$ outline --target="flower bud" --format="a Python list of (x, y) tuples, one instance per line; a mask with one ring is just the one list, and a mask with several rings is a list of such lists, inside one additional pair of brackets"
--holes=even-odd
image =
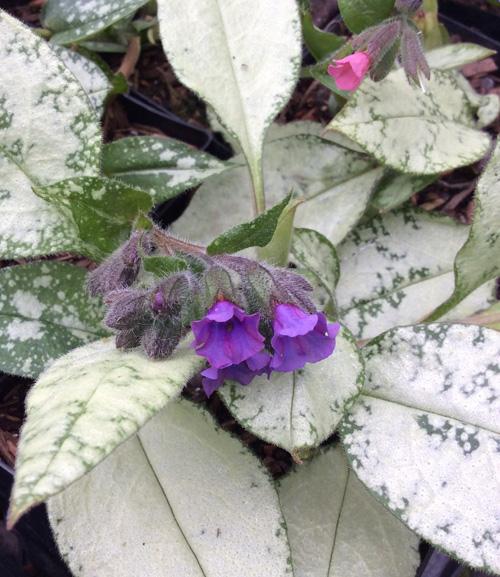
[(405, 71), (408, 81), (420, 85), (424, 92), (421, 75), (423, 74), (427, 79), (430, 79), (430, 70), (424, 52), (420, 37), (419, 31), (411, 25), (404, 29), (401, 47), (401, 57), (402, 65)]
[(411, 16), (415, 13), (422, 8), (423, 0), (396, 0), (395, 7), (399, 12), (408, 16)]
[(175, 326), (175, 323), (156, 323), (145, 330), (141, 338), (140, 343), (149, 358), (154, 359), (158, 359), (165, 358), (171, 355), (177, 346), (180, 340), (181, 333), (179, 325)]

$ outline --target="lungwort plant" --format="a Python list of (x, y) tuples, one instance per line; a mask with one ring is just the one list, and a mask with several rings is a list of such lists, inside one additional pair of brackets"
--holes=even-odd
[[(0, 323), (1, 370), (38, 379), (28, 397), (10, 509), (10, 527), (31, 507), (45, 500), (59, 549), (76, 576), (88, 577), (127, 576), (352, 577), (412, 577), (419, 562), (417, 547), (421, 537), (467, 565), (500, 575), (500, 334), (486, 325), (499, 321), (494, 304), (495, 277), (500, 276), (500, 151), (482, 129), (499, 114), (498, 97), (477, 95), (459, 72), (460, 67), (491, 54), (475, 44), (445, 44), (429, 52), (417, 26), (421, 2), (404, 0), (339, 1), (344, 21), (355, 35), (352, 41), (314, 29), (307, 0), (158, 0), (158, 25), (165, 53), (179, 80), (203, 98), (236, 153), (230, 161), (221, 161), (173, 140), (136, 135), (103, 146), (99, 117), (116, 81), (92, 52), (110, 31), (140, 29), (134, 14), (144, 1), (48, 0), (41, 19), (48, 42), (4, 12), (0, 12), (1, 83), (0, 88), (0, 254), (3, 259), (30, 258), (66, 251), (88, 256), (101, 265), (92, 272), (46, 258), (1, 270)], [(477, 186), (473, 226), (415, 208), (407, 199), (443, 173), (482, 159), (492, 147), (492, 153)], [(205, 407), (180, 395), (188, 381), (201, 372), (205, 395), (219, 395), (238, 423), (258, 437), (293, 454), (296, 465), (275, 484), (260, 461), (239, 440), (220, 428)], [(313, 123), (273, 124), (301, 75), (315, 78), (332, 89), (340, 110), (325, 129)], [(146, 216), (152, 207), (197, 184), (202, 184), (182, 217), (166, 232)], [(302, 35), (317, 62), (301, 71)]]

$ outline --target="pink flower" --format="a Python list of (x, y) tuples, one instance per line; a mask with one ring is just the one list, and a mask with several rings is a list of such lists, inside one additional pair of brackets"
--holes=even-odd
[(358, 52), (339, 60), (333, 60), (336, 66), (330, 65), (328, 68), (328, 74), (333, 77), (338, 88), (344, 90), (348, 90), (348, 91), (356, 89), (367, 72), (370, 65), (370, 58), (365, 52)]

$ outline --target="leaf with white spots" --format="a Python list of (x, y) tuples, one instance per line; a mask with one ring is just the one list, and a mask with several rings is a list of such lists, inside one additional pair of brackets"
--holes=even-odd
[(494, 54), (495, 51), (476, 44), (468, 43), (458, 43), (441, 46), (426, 53), (426, 59), (429, 66), (436, 69), (443, 70), (448, 70), (461, 67), (465, 65), (485, 58)]
[(104, 112), (104, 104), (107, 97), (113, 90), (113, 86), (106, 75), (96, 63), (76, 52), (61, 46), (53, 45), (51, 48), (75, 76), (88, 96), (92, 105), (96, 111), (96, 113), (100, 118)]
[(358, 339), (369, 339), (392, 327), (417, 322), (447, 299), (453, 291), (453, 259), (467, 237), (470, 228), (441, 214), (425, 212), (408, 206), (379, 215), (359, 225), (337, 248), (341, 274), (336, 292), (341, 320)]
[(428, 319), (435, 320), (439, 318), (453, 307), (474, 290), (485, 282), (500, 275), (500, 234), (498, 225), (500, 217), (500, 145), (499, 141), (477, 185), (475, 197), (475, 209), (474, 218), (468, 238), (455, 259), (455, 289), (449, 300), (437, 309)]
[(55, 537), (62, 555), (76, 575), (83, 577), (108, 577), (112, 575), (146, 575), (150, 577), (230, 577), (263, 577), (282, 577), (291, 573), (289, 548), (277, 494), (269, 475), (260, 461), (236, 439), (218, 427), (211, 416), (201, 408), (183, 399), (171, 404), (91, 472), (48, 502), (48, 511)]
[[(199, 95), (212, 106), (219, 118), (231, 135), (239, 141), (249, 166), (254, 186), (258, 191), (262, 186), (262, 147), (267, 129), (289, 98), (298, 79), (301, 59), (301, 31), (298, 10), (295, 0), (252, 0), (233, 0), (229, 2), (222, 0), (158, 0), (158, 13), (162, 43), (168, 59), (180, 81)], [(259, 212), (265, 208), (260, 205)]]
[(47, 261), (5, 268), (0, 271), (0, 283), (2, 287), (0, 298), (0, 370), (9, 373), (34, 378), (52, 361), (75, 348), (110, 334), (101, 322), (105, 312), (101, 299), (91, 297), (86, 290), (87, 271), (79, 267), (59, 262)]
[(340, 274), (339, 263), (336, 251), (333, 245), (320, 233), (315, 230), (302, 228), (295, 228), (293, 234), (291, 248), (292, 255), (300, 264), (315, 275), (329, 295), (334, 311), (337, 307), (336, 302), (335, 288), (338, 282)]
[(242, 426), (259, 437), (294, 454), (298, 454), (318, 445), (334, 432), (338, 424), (359, 393), (364, 378), (363, 365), (359, 351), (351, 334), (342, 326), (336, 338), (335, 350), (329, 357), (317, 363), (307, 363), (304, 368), (288, 373), (272, 372), (269, 381), (266, 375), (256, 378), (247, 386), (243, 387), (238, 383), (227, 381), (218, 391), (227, 407)]
[(409, 84), (405, 77), (404, 70), (400, 69), (389, 74), (383, 81), (375, 83), (367, 77), (352, 95), (345, 107), (328, 125), (328, 129), (339, 131), (359, 144), (382, 164), (402, 172), (431, 175), (469, 164), (479, 159), (488, 151), (490, 144), (489, 136), (475, 129), (475, 121), (467, 97), (457, 84), (452, 74), (434, 69), (430, 81), (425, 81), (426, 93), (418, 87)]
[(420, 191), (436, 179), (437, 175), (415, 175), (400, 173), (390, 169), (387, 170), (375, 191), (371, 202), (374, 207), (381, 211), (385, 211), (393, 209), (408, 200), (414, 194)]
[(366, 366), (366, 380), (362, 394), (340, 427), (342, 438), (352, 467), (374, 496), (413, 531), (460, 561), (487, 572), (500, 573), (500, 425), (500, 334), (490, 329), (468, 325), (437, 323), (395, 329), (370, 342), (363, 350)]
[[(383, 169), (377, 166), (371, 158), (312, 135), (299, 135), (273, 141), (265, 145), (264, 164), (265, 195), (270, 206), (279, 203), (293, 188), (293, 198), (305, 199), (306, 203), (298, 207), (294, 222), (297, 227), (312, 228), (324, 235), (335, 245), (340, 242), (361, 217), (366, 209), (372, 192), (383, 173)], [(240, 224), (252, 220), (251, 185), (246, 167), (237, 167), (212, 178), (200, 187), (183, 216), (173, 225), (172, 230), (195, 241), (207, 244), (227, 229), (227, 215), (231, 214), (232, 224)]]
[(418, 552), (419, 538), (372, 498), (349, 467), (341, 446), (323, 448), (313, 458), (294, 468), (288, 475), (279, 482), (278, 493), (287, 528), (295, 577), (402, 577), (414, 577), (420, 558)]
[(18, 449), (15, 480), (11, 500), (10, 524), (15, 523), (20, 516), (34, 505), (63, 490), (88, 472), (111, 453), (115, 448), (137, 432), (146, 422), (178, 395), (190, 377), (203, 367), (204, 359), (194, 354), (185, 341), (167, 360), (153, 361), (137, 350), (126, 352), (115, 347), (114, 339), (103, 339), (72, 351), (54, 362), (40, 377), (27, 398), (27, 415)]
[(103, 147), (102, 167), (103, 173), (111, 178), (115, 178), (131, 186), (147, 191), (152, 196), (155, 205), (179, 194), (185, 190), (195, 186), (212, 176), (219, 174), (234, 166), (234, 164), (221, 161), (204, 152), (195, 150), (185, 144), (175, 140), (148, 136), (139, 136), (120, 139)]
[(0, 59), (2, 63), (2, 82), (0, 88), (0, 209), (2, 216), (2, 225), (0, 233), (0, 254), (3, 259), (48, 254), (65, 250), (87, 253), (87, 246), (79, 237), (78, 229), (69, 213), (63, 213), (34, 194), (30, 187), (48, 185), (55, 181), (82, 175), (98, 175), (101, 134), (98, 119), (84, 91), (71, 73), (43, 40), (15, 19), (0, 10)]
[(149, 0), (49, 0), (44, 5), (41, 14), (42, 26), (54, 32), (51, 41), (56, 44), (72, 44), (100, 32), (112, 24), (133, 13)]
[(133, 220), (141, 213), (148, 212), (152, 207), (153, 203), (150, 195), (143, 191), (131, 188), (115, 180), (98, 177), (89, 177), (85, 176), (64, 180), (48, 186), (32, 188), (35, 194), (56, 207), (70, 213), (79, 230), (82, 240), (90, 246), (95, 246), (97, 250), (92, 252), (97, 260), (112, 252), (127, 240), (130, 234)]
[(482, 128), (487, 126), (496, 120), (500, 112), (500, 96), (496, 94), (478, 94), (465, 77), (461, 74), (457, 72), (455, 76), (457, 83), (464, 92), (470, 103), (472, 110), (476, 117), (476, 128)]

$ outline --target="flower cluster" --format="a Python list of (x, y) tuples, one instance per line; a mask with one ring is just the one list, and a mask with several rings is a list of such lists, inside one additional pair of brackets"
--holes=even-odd
[[(88, 286), (92, 294), (103, 294), (108, 309), (104, 323), (117, 332), (116, 347), (128, 349), (140, 346), (151, 359), (164, 358), (172, 354), (182, 337), (192, 330), (195, 339), (191, 346), (196, 354), (205, 358), (209, 366), (202, 373), (204, 391), (208, 397), (228, 379), (246, 386), (257, 376), (266, 374), (268, 378), (273, 371), (288, 372), (302, 368), (305, 364), (319, 362), (332, 354), (339, 325), (327, 323), (325, 315), (317, 312), (308, 295), (313, 288), (304, 278), (286, 269), (266, 265), (249, 259), (222, 254), (209, 257), (203, 248), (170, 237), (158, 229), (140, 234), (134, 232), (130, 240), (90, 275)], [(167, 265), (170, 257), (185, 259), (186, 270), (152, 275), (144, 261), (151, 255), (164, 258)]]

